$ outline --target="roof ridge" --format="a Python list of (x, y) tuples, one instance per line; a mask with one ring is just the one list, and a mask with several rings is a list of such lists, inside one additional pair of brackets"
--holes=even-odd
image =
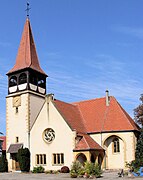
[(85, 140), (85, 144), (86, 143), (88, 148), (90, 148), (90, 147), (85, 137), (86, 136), (83, 136)]
[(76, 106), (80, 114), (81, 120), (82, 120), (83, 128), (84, 126), (86, 133), (87, 131), (87, 130), (85, 126), (86, 121), (85, 120), (82, 113), (80, 108), (78, 103)]
[(53, 99), (56, 101), (59, 101), (66, 104), (74, 106), (76, 106), (78, 105), (67, 102), (57, 99)]
[[(70, 103), (72, 104), (77, 104), (86, 102), (98, 100), (107, 98), (104, 96), (105, 97), (96, 98), (84, 100), (75, 102)], [(115, 96), (110, 96), (108, 97), (113, 98)]]
[(135, 128), (133, 129), (138, 128), (133, 126), (135, 125), (136, 127), (136, 124), (133, 125), (131, 122), (131, 120), (134, 124), (135, 123), (128, 113), (124, 110), (118, 101), (114, 98), (114, 99), (118, 106), (124, 117), (126, 117), (126, 118), (128, 121), (131, 127)]

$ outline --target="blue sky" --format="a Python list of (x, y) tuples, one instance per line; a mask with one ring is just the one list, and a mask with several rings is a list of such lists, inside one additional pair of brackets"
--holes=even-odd
[[(47, 80), (47, 93), (54, 93), (56, 98), (68, 102), (78, 101), (105, 96), (105, 92), (106, 88), (110, 91), (110, 95), (114, 96), (127, 112), (133, 117), (133, 109), (139, 105), (139, 98), (141, 93), (143, 93), (143, 72), (142, 68), (143, 56), (143, 15), (142, 10), (143, 4), (143, 0), (67, 0), (29, 0), (31, 8), (30, 13), (30, 19), (38, 55), (41, 66), (49, 76)], [(24, 25), (26, 18), (26, 0), (0, 0), (1, 5), (0, 18), (0, 81), (0, 131), (5, 132), (5, 98), (7, 95), (7, 78), (5, 74), (12, 68), (14, 64)]]

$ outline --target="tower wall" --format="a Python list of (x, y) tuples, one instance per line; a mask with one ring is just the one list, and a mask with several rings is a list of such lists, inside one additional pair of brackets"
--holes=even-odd
[[(6, 135), (7, 141), (6, 139), (7, 147), (6, 145), (7, 149), (8, 150), (11, 144), (15, 144), (22, 143), (24, 148), (25, 147), (26, 147), (30, 149), (30, 129), (43, 105), (45, 99), (46, 98), (35, 93), (23, 92), (22, 94), (18, 93), (16, 93), (6, 97)], [(7, 153), (7, 157), (9, 166), (9, 170), (10, 172), (13, 168), (12, 165), (12, 161), (10, 153)], [(18, 97), (20, 98), (20, 104), (16, 105), (18, 107), (15, 107), (15, 98)]]

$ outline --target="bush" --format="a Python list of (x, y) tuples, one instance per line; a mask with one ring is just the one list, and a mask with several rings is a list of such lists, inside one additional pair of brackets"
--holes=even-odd
[(30, 152), (28, 148), (23, 148), (25, 149), (22, 148), (18, 150), (18, 152), (17, 156), (20, 168), (21, 171), (24, 172), (29, 172), (30, 170)]
[(0, 157), (0, 172), (8, 172), (8, 165), (6, 157), (3, 155)]
[(44, 172), (47, 174), (56, 174), (60, 173), (61, 170), (48, 170)]
[(69, 173), (70, 171), (68, 167), (66, 166), (64, 166), (62, 167), (60, 172), (63, 173)]
[(98, 164), (97, 163), (85, 162), (84, 170), (86, 174), (90, 176), (91, 175), (93, 175), (97, 177), (100, 177), (102, 173), (100, 168)]
[(44, 167), (40, 166), (36, 167), (35, 166), (32, 172), (33, 173), (44, 173), (45, 171)]
[(71, 167), (70, 176), (73, 178), (75, 178), (80, 174), (82, 167), (81, 163), (78, 161), (74, 161)]
[(80, 162), (76, 161), (74, 162), (73, 163), (71, 169), (70, 174), (72, 178), (75, 178), (79, 176), (79, 177), (84, 176), (87, 178), (90, 177), (94, 176), (96, 177), (100, 177), (102, 173), (102, 172), (99, 165), (94, 163), (89, 162), (85, 162), (84, 166), (82, 166), (82, 164)]
[(131, 161), (130, 163), (126, 163), (126, 167), (129, 168), (130, 173), (131, 172), (135, 171), (133, 172), (137, 172), (139, 170), (140, 164), (135, 160)]

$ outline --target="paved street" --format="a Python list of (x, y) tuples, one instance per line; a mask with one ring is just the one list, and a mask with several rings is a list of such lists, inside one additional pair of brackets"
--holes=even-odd
[[(28, 180), (26, 179), (31, 180), (37, 180), (35, 179), (42, 180), (60, 180), (73, 179), (72, 177), (71, 179), (69, 174), (31, 174), (33, 173), (28, 174), (24, 173), (16, 172), (14, 173), (0, 173), (0, 180)], [(127, 177), (119, 178), (117, 174), (117, 172), (105, 172), (107, 173), (103, 173), (103, 177), (97, 179), (100, 180), (108, 180), (123, 179), (123, 180), (128, 179), (128, 180), (132, 179), (136, 180), (137, 179), (143, 179), (143, 177)], [(77, 180), (82, 180), (85, 178), (77, 178)]]

